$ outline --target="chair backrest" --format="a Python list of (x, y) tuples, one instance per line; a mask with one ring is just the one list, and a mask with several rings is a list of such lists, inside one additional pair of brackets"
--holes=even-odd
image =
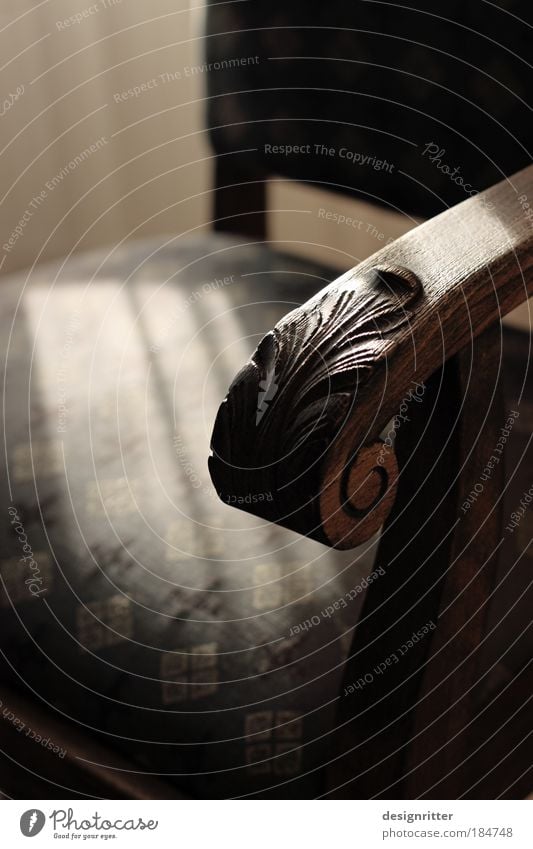
[(533, 122), (523, 119), (528, 113), (526, 101), (533, 82), (529, 51), (528, 0), (516, 0), (503, 9), (491, 3), (454, 0), (428, 5), (419, 0), (406, 6), (372, 1), (319, 3), (250, 0), (246, 2), (211, 2), (208, 8), (206, 41), (207, 109), (209, 132), (216, 152), (232, 162), (234, 171), (243, 177), (276, 174), (307, 181), (427, 218), (500, 181), (529, 163), (533, 137)]

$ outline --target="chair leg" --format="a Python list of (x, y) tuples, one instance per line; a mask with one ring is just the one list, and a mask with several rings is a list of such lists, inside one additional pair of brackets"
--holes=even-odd
[(482, 636), (488, 597), (493, 587), (501, 525), (498, 505), (502, 486), (503, 461), (495, 463), (474, 504), (464, 511), (462, 506), (478, 483), (496, 446), (503, 418), (499, 382), (500, 326), (495, 327), (474, 340), (472, 348), (453, 358), (427, 382), (422, 403), (410, 403), (409, 421), (399, 428), (396, 449), (401, 471), (396, 502), (381, 537), (376, 566), (384, 575), (370, 585), (344, 674), (332, 762), (326, 776), (330, 794), (346, 798), (455, 798), (468, 790), (468, 726), (475, 713), (475, 684), (480, 676), (478, 646)]

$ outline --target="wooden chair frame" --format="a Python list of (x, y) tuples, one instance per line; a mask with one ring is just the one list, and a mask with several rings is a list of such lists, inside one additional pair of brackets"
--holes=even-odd
[[(423, 405), (412, 404), (413, 427), (399, 430), (388, 483), (394, 497), (381, 496), (371, 510), (370, 524), (358, 511), (345, 514), (340, 503), (339, 521), (325, 528), (313, 510), (295, 511), (290, 527), (333, 544), (356, 543), (361, 527), (366, 535), (387, 520), (377, 557), (387, 576), (370, 586), (359, 622), (353, 624), (354, 637), (345, 671), (324, 791), (328, 797), (369, 798), (524, 797), (530, 789), (532, 768), (526, 733), (532, 679), (528, 669), (492, 700), (489, 709), (480, 709), (473, 696), (477, 682), (488, 672), (479, 667), (477, 649), (483, 634), (488, 599), (495, 588), (495, 560), (499, 539), (503, 463), (485, 488), (478, 508), (449, 530), (486, 457), (486, 445), (493, 445), (502, 420), (499, 318), (531, 293), (531, 228), (517, 197), (533, 194), (533, 167), (478, 197), (437, 217), (371, 258), (341, 280), (362, 280), (363, 289), (383, 284), (387, 293), (400, 298), (402, 310), (411, 310), (419, 297), (430, 299), (419, 327), (411, 317), (405, 340), (396, 343), (390, 355), (397, 363), (416, 335), (424, 364), (414, 373), (408, 355), (394, 371), (394, 389), (388, 393), (383, 415), (393, 416), (413, 375), (426, 385)], [(135, 767), (79, 733), (62, 726), (50, 713), (3, 688), (0, 697), (44, 737), (51, 737), (69, 751), (64, 763), (65, 783), (77, 793), (113, 798), (179, 798), (180, 791), (164, 782), (135, 775)], [(215, 230), (261, 239), (266, 237), (266, 175), (244, 179), (228, 156), (216, 159)], [(14, 763), (21, 736), (6, 722), (0, 730), (3, 766), (10, 780), (2, 785), (4, 793), (19, 797), (23, 787), (36, 798), (61, 798), (65, 791), (57, 784), (57, 758), (45, 749), (38, 749), (39, 760), (26, 770)], [(346, 423), (321, 469), (331, 490), (338, 488), (348, 461), (354, 461), (360, 405), (355, 416), (350, 408), (335, 409)], [(439, 625), (372, 687), (343, 695), (365, 670), (386, 659), (419, 628), (431, 621)], [(364, 464), (348, 482), (347, 500), (366, 488), (373, 468)], [(508, 728), (511, 715), (514, 729), (504, 737), (516, 743), (505, 750), (500, 728)], [(380, 374), (373, 369), (372, 389), (380, 392)], [(215, 433), (215, 449), (233, 444)], [(228, 483), (220, 469), (216, 471), (219, 492)], [(332, 334), (336, 333), (334, 310), (326, 314)], [(440, 339), (446, 330), (446, 358), (435, 341)], [(316, 301), (304, 315), (304, 325), (316, 308)], [(362, 398), (370, 410), (375, 399)], [(419, 462), (409, 463), (415, 450)], [(421, 511), (428, 519), (420, 526)], [(240, 485), (233, 474), (230, 485)]]

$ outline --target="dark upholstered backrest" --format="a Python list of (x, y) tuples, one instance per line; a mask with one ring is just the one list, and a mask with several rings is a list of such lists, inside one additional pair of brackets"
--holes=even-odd
[(330, 188), (351, 193), (414, 214), (430, 216), (513, 173), (531, 161), (533, 123), (527, 101), (533, 89), (531, 66), (531, 28), (522, 20), (533, 14), (529, 0), (501, 0), (499, 5), (481, 0), (447, 0), (427, 4), (427, 0), (412, 0), (405, 6), (377, 0), (332, 0), (315, 4), (307, 0), (242, 0), (238, 2), (211, 2), (208, 9), (206, 46), (208, 122), (213, 145), (218, 153), (231, 153), (243, 172), (276, 173), (300, 180), (318, 181)]

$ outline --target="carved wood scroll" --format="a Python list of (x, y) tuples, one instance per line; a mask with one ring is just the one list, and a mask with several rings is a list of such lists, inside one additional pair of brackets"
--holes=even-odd
[(370, 537), (383, 524), (394, 502), (398, 472), (393, 447), (379, 436), (413, 394), (423, 392), (424, 382), (442, 363), (533, 293), (533, 166), (430, 220), (355, 267), (284, 318), (263, 339), (251, 359), (236, 376), (218, 412), (212, 437), (209, 470), (220, 497), (253, 513), (337, 548), (350, 548)]

